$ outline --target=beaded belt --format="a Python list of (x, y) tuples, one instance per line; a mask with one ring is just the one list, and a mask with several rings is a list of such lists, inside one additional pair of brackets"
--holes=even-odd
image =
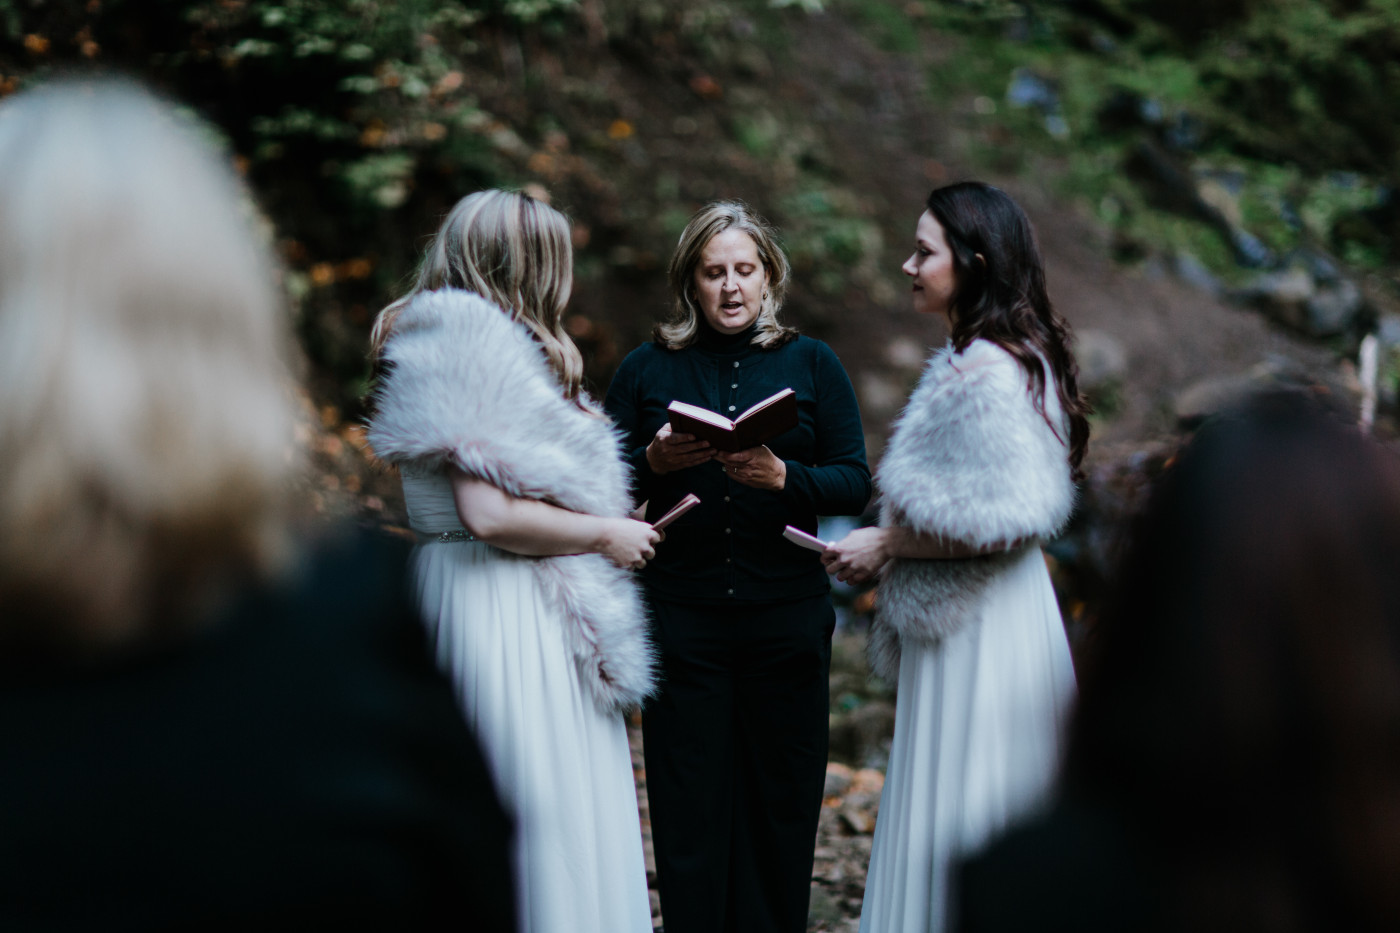
[(457, 542), (469, 542), (478, 540), (469, 532), (464, 530), (443, 531), (439, 534), (425, 537), (428, 542), (442, 542), (446, 543)]

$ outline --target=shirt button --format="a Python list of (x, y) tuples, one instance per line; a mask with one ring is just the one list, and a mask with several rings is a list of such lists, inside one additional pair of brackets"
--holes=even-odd
[(738, 387), (738, 384), (736, 383), (732, 383), (731, 386), (732, 390), (733, 389)]
[(734, 411), (736, 410), (736, 406), (732, 405), (728, 406), (728, 411)]
[(725, 533), (727, 534), (731, 534), (732, 530), (731, 528), (725, 528)]
[(733, 368), (739, 368), (740, 364), (738, 361), (734, 361), (736, 362), (733, 362)]
[(732, 558), (726, 557), (724, 560), (725, 563), (728, 564), (732, 563)]
[(732, 588), (727, 591), (728, 595), (732, 596), (734, 595), (734, 591)]
[(730, 498), (729, 496), (725, 496), (724, 498), (724, 502), (730, 502)]

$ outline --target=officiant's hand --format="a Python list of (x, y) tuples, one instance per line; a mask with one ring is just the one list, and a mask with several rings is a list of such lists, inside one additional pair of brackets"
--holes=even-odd
[(764, 445), (745, 450), (732, 453), (717, 452), (713, 455), (720, 462), (725, 473), (737, 482), (755, 488), (780, 491), (785, 487), (786, 465)]
[(689, 434), (673, 432), (669, 422), (662, 426), (646, 449), (646, 457), (653, 472), (660, 475), (704, 463), (713, 458), (715, 454), (709, 443)]

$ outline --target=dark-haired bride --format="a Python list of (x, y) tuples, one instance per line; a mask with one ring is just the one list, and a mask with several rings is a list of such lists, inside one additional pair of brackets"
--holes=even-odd
[(1087, 405), (1080, 395), (1066, 325), (1051, 307), (1032, 227), (1020, 207), (1000, 190), (975, 182), (935, 189), (917, 225), (915, 250), (902, 269), (911, 278), (914, 310), (948, 317), (951, 341), (929, 359), (875, 476), (882, 496), (880, 527), (856, 530), (823, 553), (824, 564), (841, 579), (860, 583), (880, 574), (877, 615), (871, 631), (871, 663), (876, 673), (899, 684), (896, 724), (860, 920), (862, 933), (936, 933), (955, 923), (956, 905), (950, 903), (949, 868), (1002, 827), (1042, 801), (1054, 781), (1076, 682), (1061, 617), (1039, 545), (1067, 522), (1074, 504), (1074, 476), (1088, 443)]

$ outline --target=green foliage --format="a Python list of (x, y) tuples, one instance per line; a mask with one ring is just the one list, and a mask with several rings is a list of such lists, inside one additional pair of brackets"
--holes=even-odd
[(89, 61), (137, 75), (193, 106), (220, 127), (275, 226), (306, 347), (316, 365), (352, 382), (363, 372), (363, 330), (371, 310), (399, 288), (419, 246), (419, 237), (463, 188), (511, 182), (513, 175), (498, 156), (509, 143), (503, 123), (482, 109), (465, 72), (485, 39), (576, 16), (576, 0), (160, 0), (103, 0), (99, 3), (46, 3), (0, 0), (0, 76), (20, 76), (19, 87)]
[[(929, 71), (929, 93), (940, 101), (960, 101), (968, 158), (999, 173), (1041, 172), (1059, 193), (1079, 201), (1117, 229), (1120, 241), (1196, 251), (1219, 275), (1238, 276), (1228, 244), (1199, 211), (1166, 218), (1158, 197), (1125, 174), (1137, 140), (1162, 137), (1189, 121), (1199, 137), (1174, 156), (1184, 172), (1225, 171), (1235, 177), (1223, 213), (1279, 252), (1310, 243), (1333, 249), (1346, 260), (1371, 268), (1400, 259), (1400, 220), (1400, 210), (1384, 211), (1386, 192), (1400, 189), (1400, 0), (1105, 0), (1076, 4), (1039, 0), (930, 0), (898, 5), (866, 0), (846, 0), (881, 39), (896, 34), (915, 45), (920, 29), (937, 31), (946, 53)], [(1054, 106), (1013, 107), (1007, 91), (1021, 71), (1050, 87)], [(1108, 108), (1133, 100), (1155, 109), (1155, 117), (1122, 124), (1104, 117)]]
[(349, 165), (344, 169), (343, 176), (354, 197), (387, 209), (399, 207), (408, 198), (410, 182), (415, 165), (414, 157), (406, 152), (396, 151), (367, 156)]
[(869, 218), (855, 195), (843, 189), (830, 187), (804, 189), (785, 197), (779, 206), (787, 222), (784, 231), (786, 248), (796, 272), (809, 280), (818, 292), (827, 295), (839, 295), (849, 287), (865, 284), (880, 273), (874, 266), (881, 252), (882, 238), (878, 226)]
[(886, 0), (848, 0), (842, 5), (844, 10), (853, 15), (884, 49), (898, 53), (907, 53), (913, 51), (918, 41), (917, 33), (911, 29), (907, 13)]
[(1238, 120), (1220, 128), (1237, 147), (1257, 150), (1273, 159), (1294, 159), (1315, 170), (1342, 168), (1394, 176), (1400, 168), (1400, 129), (1394, 121), (1396, 102), (1400, 97), (1400, 13), (1395, 0), (1364, 0), (1358, 3), (1325, 3), (1314, 0), (1279, 0), (1242, 21), (1236, 30), (1207, 42), (1198, 52), (1202, 79), (1215, 100), (1228, 101)]
[(1090, 391), (1087, 396), (1093, 411), (1089, 416), (1091, 424), (1095, 426), (1111, 422), (1116, 415), (1122, 410), (1124, 403), (1122, 386), (1116, 379), (1105, 383)]
[(683, 3), (672, 0), (608, 0), (599, 3), (601, 18), (609, 37), (648, 46), (659, 40), (666, 49), (682, 49), (708, 64), (733, 64), (757, 48), (779, 48), (787, 40), (783, 26), (785, 17), (799, 13), (819, 13), (823, 7), (823, 0), (687, 0)]
[(782, 143), (786, 130), (772, 114), (765, 111), (744, 112), (737, 115), (734, 121), (733, 130), (736, 140), (751, 155), (757, 158), (770, 158), (777, 152)]
[(564, 12), (572, 12), (577, 6), (577, 0), (506, 0), (504, 7), (505, 14), (524, 23), (533, 23), (546, 18), (552, 17)]

